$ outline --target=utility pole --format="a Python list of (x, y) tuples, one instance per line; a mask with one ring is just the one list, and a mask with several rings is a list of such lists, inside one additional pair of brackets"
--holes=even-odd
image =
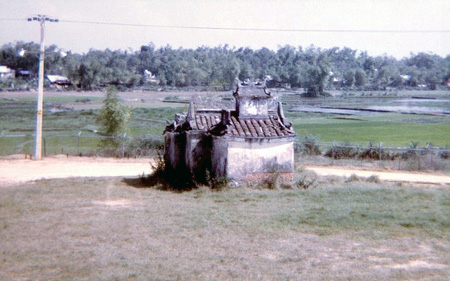
[(28, 21), (36, 21), (40, 22), (40, 41), (39, 64), (39, 71), (38, 92), (37, 105), (36, 128), (34, 160), (42, 160), (42, 135), (43, 113), (43, 105), (44, 83), (44, 70), (45, 48), (45, 42), (44, 38), (45, 24), (46, 21), (53, 22), (57, 22), (60, 20), (50, 18), (44, 15), (38, 15), (28, 19)]

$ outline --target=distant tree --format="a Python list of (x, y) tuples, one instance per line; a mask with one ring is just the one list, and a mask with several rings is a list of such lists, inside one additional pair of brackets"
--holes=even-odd
[(311, 97), (315, 97), (323, 95), (328, 79), (327, 79), (330, 73), (330, 62), (328, 56), (324, 53), (319, 54), (312, 60), (307, 73), (307, 79), (305, 85), (307, 88), (307, 95)]
[(355, 85), (358, 87), (364, 86), (366, 83), (366, 76), (365, 72), (361, 69), (357, 69), (355, 73)]
[(355, 77), (355, 72), (353, 70), (349, 70), (345, 72), (344, 76), (345, 82), (345, 86), (350, 87), (352, 87), (354, 85)]
[[(100, 127), (101, 132), (107, 136), (116, 137), (123, 133), (125, 133), (128, 128), (128, 124), (131, 117), (131, 108), (121, 104), (118, 96), (116, 86), (109, 86), (106, 93), (106, 97), (103, 103), (103, 106), (96, 120), (97, 123)], [(103, 147), (117, 147), (120, 143), (117, 139), (108, 139), (102, 140), (100, 145)]]
[[(308, 93), (313, 96), (321, 95), (328, 86), (332, 86), (334, 79), (347, 80), (347, 85), (375, 89), (382, 89), (386, 87), (400, 87), (405, 86), (414, 87), (426, 85), (430, 90), (445, 86), (450, 74), (450, 55), (445, 58), (429, 53), (411, 54), (409, 58), (398, 60), (387, 55), (372, 57), (365, 52), (359, 52), (346, 47), (342, 48), (335, 47), (328, 49), (322, 49), (311, 46), (305, 48), (286, 45), (275, 51), (265, 48), (257, 50), (247, 48), (230, 49), (227, 45), (212, 48), (208, 47), (200, 47), (196, 49), (174, 49), (169, 45), (159, 48), (152, 43), (141, 47), (139, 51), (125, 50), (91, 50), (84, 54), (70, 54), (63, 58), (57, 55), (45, 56), (45, 74), (64, 74), (82, 90), (89, 90), (103, 88), (114, 84), (118, 90), (125, 90), (145, 84), (144, 70), (151, 71), (162, 86), (186, 87), (193, 86), (208, 86), (228, 90), (236, 77), (242, 79), (263, 79), (269, 74), (275, 82), (288, 83), (295, 87), (306, 88)], [(29, 70), (36, 74), (38, 67), (38, 55), (29, 53), (22, 57), (17, 54), (20, 49), (35, 52), (39, 51), (39, 44), (20, 42), (3, 45), (0, 49), (0, 65), (5, 65), (15, 70)], [(58, 49), (55, 44), (45, 48), (50, 52)]]
[(227, 64), (224, 70), (223, 78), (224, 80), (224, 88), (225, 86), (227, 90), (230, 90), (233, 86), (235, 82), (236, 76), (237, 78), (240, 71), (240, 67), (238, 61), (234, 58), (227, 63)]

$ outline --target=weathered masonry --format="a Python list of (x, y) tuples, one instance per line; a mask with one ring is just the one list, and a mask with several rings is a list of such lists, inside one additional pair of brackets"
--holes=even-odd
[(165, 154), (166, 168), (171, 169), (176, 175), (189, 175), (199, 182), (204, 182), (206, 177), (224, 178), (231, 179), (258, 182), (277, 172), (285, 182), (292, 180), (294, 165), (294, 142), (296, 135), (292, 128), (292, 124), (287, 124), (283, 112), (282, 104), (278, 103), (277, 110), (269, 111), (269, 103), (272, 99), (271, 95), (266, 89), (264, 84), (245, 83), (239, 82), (233, 95), (236, 103), (235, 110), (218, 110), (196, 109), (192, 102), (189, 107), (189, 111), (184, 118), (178, 118), (165, 130)]

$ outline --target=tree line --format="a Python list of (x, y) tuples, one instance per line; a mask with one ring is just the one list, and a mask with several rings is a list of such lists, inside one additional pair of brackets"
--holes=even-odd
[[(306, 48), (289, 46), (284, 46), (275, 51), (265, 48), (254, 50), (250, 48), (231, 48), (227, 45), (216, 47), (200, 47), (196, 49), (173, 48), (169, 46), (156, 48), (154, 44), (142, 45), (139, 51), (119, 50), (90, 50), (85, 54), (69, 53), (64, 57), (57, 54), (47, 55), (45, 61), (45, 74), (66, 75), (79, 90), (92, 90), (113, 85), (121, 89), (128, 89), (153, 85), (171, 87), (212, 87), (219, 90), (229, 90), (237, 76), (241, 80), (248, 79), (252, 80), (270, 78), (272, 86), (304, 88), (306, 93), (312, 96), (323, 94), (327, 89), (383, 90), (389, 87), (420, 87), (430, 89), (446, 88), (450, 79), (450, 54), (444, 58), (430, 53), (413, 54), (400, 60), (387, 55), (372, 57), (366, 53), (348, 48), (335, 48), (326, 49), (310, 46)], [(37, 43), (16, 42), (3, 45), (0, 51), (0, 64), (16, 70), (27, 70), (37, 73), (38, 63), (38, 56), (29, 52), (22, 57), (17, 54), (21, 48), (35, 53), (40, 49)], [(54, 52), (59, 49), (55, 44), (47, 47), (46, 52)], [(150, 72), (154, 75), (149, 77)]]

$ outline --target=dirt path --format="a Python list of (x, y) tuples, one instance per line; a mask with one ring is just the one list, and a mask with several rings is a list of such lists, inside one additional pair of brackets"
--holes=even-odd
[(359, 177), (367, 178), (371, 176), (378, 176), (379, 179), (384, 181), (407, 182), (421, 183), (432, 184), (439, 184), (443, 185), (450, 184), (450, 176), (430, 174), (421, 173), (403, 172), (396, 171), (388, 172), (383, 171), (363, 170), (353, 169), (338, 167), (309, 166), (305, 169), (313, 171), (320, 176), (331, 176), (329, 175), (344, 177), (349, 177), (354, 174)]
[[(76, 177), (106, 177), (111, 176), (136, 177), (143, 174), (149, 174), (151, 171), (150, 159), (146, 158), (140, 159), (124, 159), (102, 158), (74, 157), (68, 157), (64, 155), (47, 157), (40, 161), (36, 161), (27, 159), (23, 155), (7, 156), (0, 159), (0, 186), (13, 185), (23, 182), (45, 179)], [(373, 175), (378, 176), (380, 180), (406, 182), (426, 183), (446, 185), (450, 184), (450, 176), (419, 173), (374, 171), (361, 170), (338, 167), (308, 166), (306, 169), (313, 171), (320, 176), (327, 176), (332, 175), (336, 176), (349, 177), (353, 174), (366, 178)]]
[(0, 159), (0, 186), (9, 185), (30, 181), (44, 179), (49, 179), (75, 177), (96, 177), (121, 176), (136, 177), (143, 174), (149, 174), (151, 171), (150, 159), (125, 159), (103, 158), (74, 157), (60, 156), (45, 157), (42, 161), (31, 160), (21, 156), (10, 156), (6, 158)]

